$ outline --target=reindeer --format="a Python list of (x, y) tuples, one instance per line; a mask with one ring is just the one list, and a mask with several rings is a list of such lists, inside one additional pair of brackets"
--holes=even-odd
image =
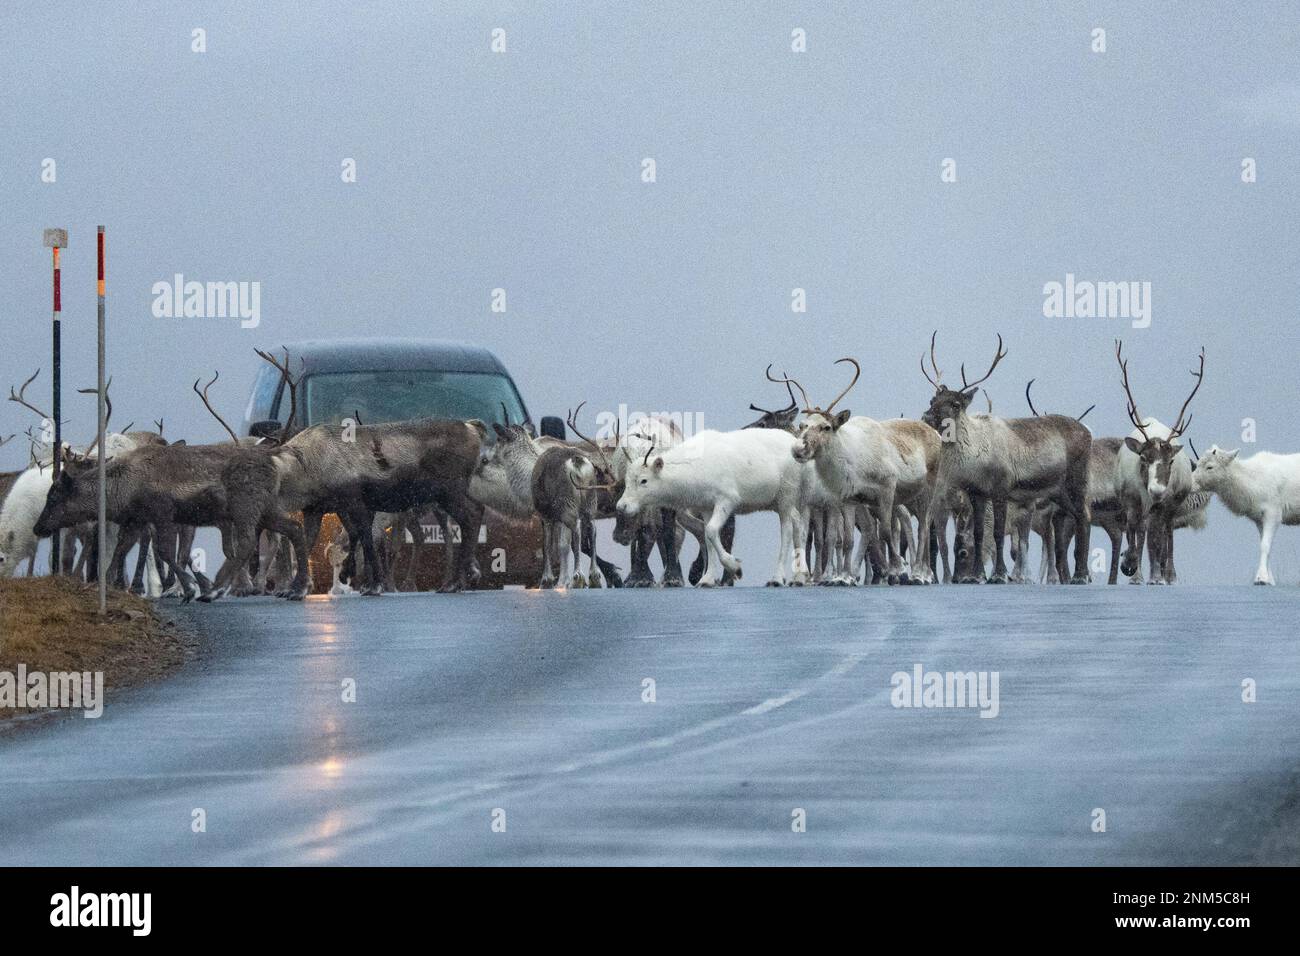
[[(1118, 454), (1123, 438), (1094, 438), (1090, 450), (1088, 472), (1088, 492), (1091, 526), (1101, 528), (1111, 542), (1111, 557), (1107, 583), (1115, 585), (1124, 559), (1122, 547), (1126, 521)], [(1043, 555), (1040, 565), (1040, 580), (1053, 585), (1060, 582), (1058, 570), (1051, 556), (1054, 552), (1053, 506), (1048, 502), (1039, 501), (1027, 516), (1030, 520), (1032, 529), (1042, 537)], [(1036, 417), (1040, 415), (1032, 401), (1031, 390), (1034, 380), (1027, 382), (1025, 393), (1030, 412)], [(1078, 532), (1073, 520), (1068, 515), (1065, 523), (1067, 536)], [(1080, 422), (1095, 408), (1095, 403), (1075, 418)]]
[[(492, 423), (496, 439), (489, 453), (480, 459), (471, 477), (469, 488), (469, 496), (481, 505), (513, 520), (526, 521), (539, 514), (534, 498), (533, 481), (537, 463), (545, 451), (552, 448), (577, 450), (576, 446), (551, 438), (535, 438), (523, 423), (510, 423), (508, 411), (503, 408), (505, 424)], [(616, 568), (597, 556), (591, 557), (608, 585), (616, 587), (622, 584)], [(595, 542), (593, 534), (588, 540), (579, 542), (590, 556), (594, 552)], [(547, 544), (557, 544), (544, 530), (544, 558), (547, 554)], [(544, 572), (543, 577), (548, 579), (544, 587), (554, 587), (555, 575)]]
[[(106, 460), (107, 515), (130, 536), (151, 525), (163, 541), (171, 539), (178, 525), (228, 527), (231, 540), (227, 558), (216, 576), (213, 593), (201, 597), (215, 599), (227, 592), (239, 565), (246, 565), (256, 542), (258, 529), (264, 526), (290, 536), (296, 551), (300, 572), (290, 597), (299, 600), (307, 592), (306, 553), (301, 528), (278, 507), (279, 473), (274, 460), (259, 449), (236, 445), (202, 446), (166, 445), (140, 448)], [(96, 462), (65, 451), (65, 469), (50, 490), (34, 531), (41, 536), (88, 519), (97, 509)], [(180, 581), (186, 603), (194, 596), (193, 578), (174, 556), (164, 549), (160, 555)]]
[[(896, 520), (895, 503), (901, 504), (919, 517), (922, 535), (929, 533), (932, 486), (940, 443), (932, 431), (919, 423), (904, 419), (875, 420), (861, 416), (853, 417), (847, 409), (833, 415), (834, 408), (859, 380), (862, 368), (854, 358), (840, 358), (835, 364), (850, 363), (855, 369), (852, 381), (825, 409), (812, 405), (800, 383), (790, 380), (803, 396), (804, 410), (792, 456), (800, 462), (812, 462), (823, 485), (838, 501), (848, 504), (866, 504), (873, 512), (885, 537), (889, 584), (933, 581), (933, 574), (927, 563), (928, 548), (917, 548), (911, 534), (910, 520)], [(910, 558), (911, 574), (902, 566), (904, 541)]]
[[(804, 562), (811, 570), (811, 580), (821, 585), (855, 583), (852, 576), (853, 531), (856, 506), (845, 504), (825, 488), (815, 468), (805, 470), (805, 486), (801, 495), (804, 505), (800, 518), (805, 530), (796, 541), (796, 547), (804, 552)], [(790, 404), (783, 409), (767, 410), (751, 403), (750, 409), (761, 413), (760, 418), (743, 428), (779, 428), (795, 436), (799, 407), (790, 382), (785, 382)], [(729, 521), (731, 536), (727, 534), (727, 525), (723, 530), (723, 543), (730, 551), (734, 537), (734, 516)], [(796, 572), (793, 583), (803, 585), (808, 575)]]
[(1276, 581), (1269, 566), (1269, 558), (1274, 537), (1278, 527), (1300, 525), (1300, 454), (1282, 454), (1259, 452), (1246, 459), (1239, 459), (1239, 449), (1227, 450), (1212, 445), (1205, 455), (1199, 458), (1194, 473), (1196, 491), (1214, 493), (1232, 514), (1250, 519), (1260, 534), (1258, 563), (1254, 581), (1255, 585), (1274, 585)]
[[(13, 486), (0, 513), (0, 578), (15, 573), (22, 560), (28, 560), (28, 574), (33, 573), (39, 537), (33, 530), (51, 486), (54, 450), (30, 433), (32, 466), (13, 479)], [(63, 566), (57, 572), (81, 574), (85, 569), (96, 574), (98, 549), (95, 540), (95, 522), (88, 519), (67, 533), (63, 553)], [(111, 457), (150, 443), (155, 437), (152, 433), (133, 431), (128, 427), (121, 432), (108, 432), (105, 437), (106, 454)], [(125, 550), (118, 550), (118, 527), (110, 524), (108, 548), (117, 558), (110, 566), (110, 581), (122, 585), (124, 577), (122, 566)], [(40, 374), (39, 368), (16, 392), (11, 385), (9, 400), (23, 406), (47, 423), (50, 417), (26, 397), (26, 390)], [(93, 460), (98, 455), (96, 438), (82, 453)], [(109, 420), (112, 415), (112, 402), (107, 388), (105, 396)], [(81, 543), (81, 556), (77, 558), (75, 545)], [(72, 452), (71, 446), (64, 442), (63, 452)], [(97, 389), (81, 389), (82, 393), (97, 393)], [(137, 539), (127, 539), (127, 550)], [(143, 574), (143, 568), (137, 567), (138, 574)]]
[[(1006, 354), (999, 334), (996, 354), (985, 376), (969, 383), (962, 365), (962, 389), (948, 389), (921, 368), (936, 392), (922, 420), (941, 436), (936, 484), (939, 489), (955, 488), (968, 494), (972, 504), (975, 554), (982, 552), (985, 504), (993, 504), (994, 570), (987, 579), (982, 565), (973, 577), (976, 582), (1005, 583), (1008, 579), (1002, 546), (1009, 502), (1028, 505), (1044, 497), (1060, 509), (1052, 518), (1057, 531), (1056, 562), (1063, 576), (1068, 575), (1067, 543), (1061, 532), (1066, 516), (1073, 516), (1080, 527), (1088, 527), (1087, 470), (1092, 436), (1086, 427), (1071, 417), (1058, 415), (1009, 419), (969, 415), (968, 409), (981, 384), (989, 379)], [(1079, 534), (1075, 547), (1075, 571), (1071, 583), (1088, 583), (1087, 541)], [(937, 331), (931, 341), (932, 355)]]
[(567, 426), (593, 451), (590, 455), (564, 443), (545, 443), (534, 465), (530, 486), (534, 506), (543, 521), (544, 568), (539, 588), (554, 587), (556, 579), (552, 572), (553, 564), (561, 582), (566, 579), (570, 550), (573, 556), (573, 573), (568, 585), (575, 588), (601, 587), (601, 580), (597, 570), (594, 536), (586, 578), (579, 571), (583, 522), (590, 526), (596, 515), (596, 492), (613, 488), (616, 484), (615, 467), (601, 447), (579, 431), (575, 421), (585, 402), (567, 416)]
[(673, 448), (661, 450), (651, 447), (641, 459), (628, 463), (624, 490), (616, 505), (619, 512), (631, 518), (651, 508), (668, 508), (708, 515), (704, 531), (710, 555), (699, 587), (716, 587), (722, 569), (730, 570), (738, 579), (741, 575), (741, 562), (723, 548), (719, 532), (730, 516), (758, 511), (776, 511), (780, 521), (780, 546), (776, 567), (769, 586), (779, 586), (788, 583), (787, 567), (794, 552), (797, 572), (800, 564), (794, 541), (799, 529), (804, 464), (792, 457), (796, 439), (782, 430), (753, 429), (728, 432), (702, 431)]
[[(615, 543), (629, 547), (631, 570), (623, 586), (632, 587), (654, 587), (656, 582), (648, 559), (657, 545), (663, 565), (662, 586), (668, 588), (682, 587), (685, 582), (681, 569), (679, 553), (685, 530), (689, 530), (696, 538), (701, 550), (690, 570), (696, 581), (703, 569), (703, 555), (707, 554), (702, 521), (686, 512), (679, 513), (670, 509), (650, 510), (634, 517), (620, 514), (614, 506), (625, 484), (627, 466), (637, 457), (641, 457), (652, 447), (663, 449), (675, 446), (683, 440), (683, 433), (677, 423), (665, 416), (652, 415), (641, 418), (629, 427), (629, 433), (616, 443), (610, 460), (614, 470), (615, 485), (609, 492), (598, 494), (598, 517), (614, 516), (613, 537)], [(724, 538), (730, 548), (730, 540), (724, 527)], [(729, 529), (734, 537), (734, 518)]]
[(1118, 465), (1130, 546), (1124, 571), (1136, 585), (1141, 583), (1142, 540), (1146, 539), (1152, 584), (1173, 584), (1176, 580), (1173, 545), (1174, 523), (1187, 497), (1194, 489), (1191, 463), (1179, 439), (1192, 420), (1184, 415), (1203, 381), (1205, 359), (1204, 348), (1200, 350), (1198, 370), (1189, 372), (1197, 381), (1180, 409), (1174, 427), (1168, 428), (1155, 419), (1141, 416), (1129, 385), (1127, 361), (1122, 357), (1122, 342), (1117, 339), (1115, 352), (1126, 397), (1126, 410), (1134, 427), (1119, 453)]

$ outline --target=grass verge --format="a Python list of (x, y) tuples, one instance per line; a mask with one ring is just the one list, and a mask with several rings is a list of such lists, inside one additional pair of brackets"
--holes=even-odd
[[(0, 580), (0, 671), (16, 675), (20, 664), (29, 672), (104, 672), (105, 698), (111, 702), (113, 692), (156, 679), (179, 667), (193, 653), (197, 642), (157, 614), (150, 602), (118, 590), (109, 590), (107, 614), (98, 615), (97, 587), (63, 577), (40, 577)], [(0, 706), (0, 732), (10, 728), (31, 710)]]

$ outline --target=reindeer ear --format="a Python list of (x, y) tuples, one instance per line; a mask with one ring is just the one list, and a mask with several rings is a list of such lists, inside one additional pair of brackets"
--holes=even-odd
[(656, 457), (652, 465), (653, 470), (657, 473), (661, 471), (664, 466), (664, 462), (662, 457)]
[(1124, 442), (1126, 447), (1135, 454), (1140, 454), (1142, 445), (1140, 441), (1130, 436), (1125, 438)]
[(1226, 464), (1236, 459), (1240, 451), (1240, 448), (1229, 451), (1222, 452)]
[(967, 390), (960, 393), (960, 399), (963, 407), (968, 407), (978, 392), (978, 386), (973, 386)]
[(837, 414), (833, 422), (833, 427), (837, 429), (844, 425), (848, 421), (851, 416), (851, 410), (845, 409)]
[(499, 423), (493, 421), (492, 428), (500, 440), (508, 440), (508, 431)]

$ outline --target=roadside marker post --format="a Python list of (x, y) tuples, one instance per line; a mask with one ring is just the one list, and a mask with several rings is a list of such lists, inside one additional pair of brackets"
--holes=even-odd
[(106, 614), (107, 578), (106, 477), (107, 450), (105, 444), (106, 421), (105, 356), (105, 230), (103, 225), (99, 225), (97, 235), (97, 401), (98, 408), (97, 425), (97, 469), (98, 491), (97, 540), (98, 558), (97, 562), (99, 609), (100, 616)]
[[(52, 388), (54, 443), (52, 470), (53, 480), (57, 482), (61, 473), (62, 444), (61, 439), (61, 314), (60, 251), (68, 245), (67, 229), (47, 228), (43, 234), (43, 245), (52, 249), (53, 285), (52, 348), (53, 370), (53, 381)], [(62, 533), (56, 530), (51, 539), (51, 570), (54, 575), (61, 574), (61, 547)]]

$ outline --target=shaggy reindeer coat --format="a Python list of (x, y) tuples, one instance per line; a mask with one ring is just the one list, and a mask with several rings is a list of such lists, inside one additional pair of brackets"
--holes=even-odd
[(314, 546), (324, 514), (336, 512), (354, 543), (361, 545), (370, 579), (365, 593), (379, 593), (378, 561), (373, 532), (373, 519), (376, 512), (397, 512), (434, 505), (446, 512), (462, 531), (462, 542), (455, 552), (447, 541), (447, 574), (440, 591), (459, 591), (480, 578), (475, 552), (483, 508), (469, 496), (470, 481), (479, 460), (486, 427), (481, 421), (419, 420), (346, 428), (336, 425), (311, 425), (270, 453), (280, 477), (280, 506), (285, 512), (302, 511), (308, 549)]
[[(255, 546), (259, 528), (264, 527), (291, 537), (300, 569), (290, 597), (301, 598), (307, 590), (307, 558), (300, 526), (277, 507), (279, 476), (273, 458), (260, 448), (232, 444), (199, 446), (166, 445), (141, 448), (106, 460), (107, 518), (121, 526), (121, 537), (129, 540), (151, 526), (162, 541), (173, 540), (178, 525), (222, 527), (226, 558), (214, 582), (215, 597), (228, 590), (238, 567), (246, 566)], [(53, 484), (35, 530), (41, 536), (92, 518), (97, 513), (97, 470), (93, 459), (69, 458), (58, 482)], [(180, 581), (186, 601), (194, 596), (193, 577), (168, 549), (160, 549), (160, 556)]]

